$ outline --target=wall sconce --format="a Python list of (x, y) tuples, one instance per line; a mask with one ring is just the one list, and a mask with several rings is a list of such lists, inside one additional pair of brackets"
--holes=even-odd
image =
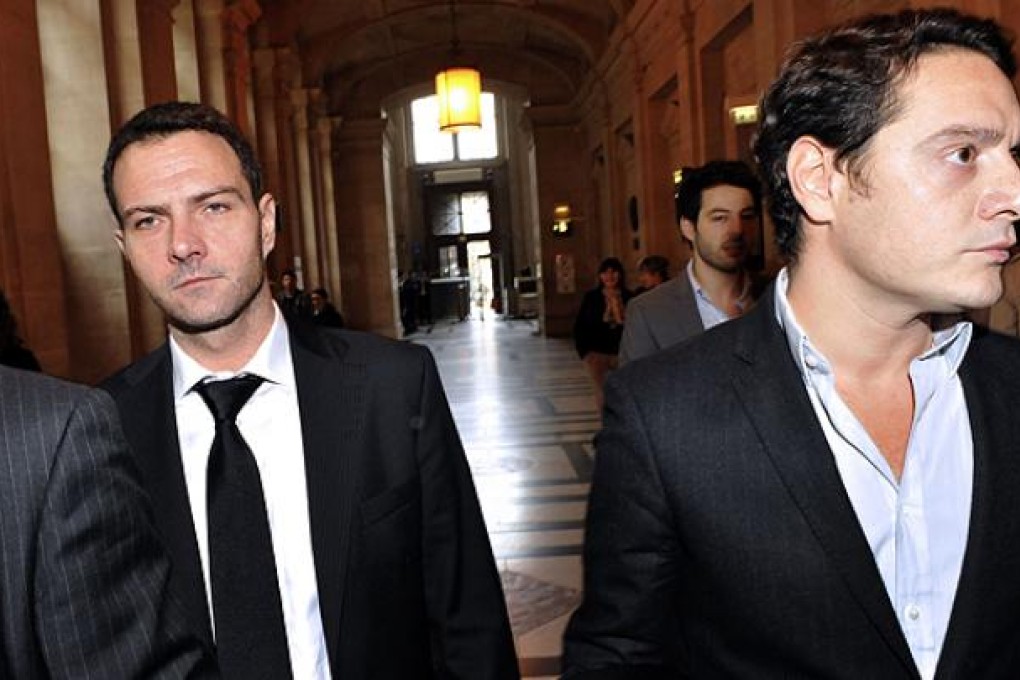
[(683, 176), (683, 168), (677, 168), (672, 171), (672, 177), (674, 186), (678, 185), (682, 182)]
[(552, 230), (553, 235), (559, 237), (565, 237), (572, 235), (572, 225), (573, 219), (571, 213), (571, 208), (569, 204), (558, 204), (554, 206), (554, 220)]
[(734, 106), (729, 111), (731, 119), (735, 125), (745, 125), (758, 123), (758, 105)]

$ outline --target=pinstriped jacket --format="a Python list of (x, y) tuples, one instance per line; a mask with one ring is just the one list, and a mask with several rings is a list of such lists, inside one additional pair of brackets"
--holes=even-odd
[(112, 400), (102, 392), (33, 373), (0, 367), (0, 678), (31, 680), (38, 678), (112, 679), (127, 678), (184, 678), (210, 674), (198, 639), (186, 636), (177, 604), (165, 598), (169, 577), (168, 561), (157, 537), (147, 497), (138, 483)]

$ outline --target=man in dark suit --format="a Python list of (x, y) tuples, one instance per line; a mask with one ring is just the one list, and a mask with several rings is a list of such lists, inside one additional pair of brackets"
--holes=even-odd
[(692, 247), (691, 261), (677, 276), (628, 302), (619, 355), (620, 365), (667, 348), (748, 311), (761, 291), (761, 282), (745, 269), (750, 243), (759, 236), (761, 227), (761, 185), (751, 169), (742, 161), (712, 161), (701, 167), (686, 170), (677, 194), (678, 211), (681, 217), (681, 234)]
[(208, 661), (197, 637), (187, 635), (180, 609), (167, 599), (169, 563), (154, 526), (147, 498), (137, 481), (137, 470), (129, 455), (112, 401), (105, 393), (25, 371), (0, 366), (0, 620), (0, 678), (33, 679), (183, 678), (209, 674)]
[(564, 634), (566, 678), (1020, 678), (1020, 426), (1014, 413), (1020, 400), (1020, 345), (957, 321), (959, 311), (989, 305), (1002, 292), (999, 277), (1020, 211), (1020, 173), (1014, 155), (1020, 141), (1020, 106), (1011, 83), (1016, 62), (999, 25), (947, 10), (919, 10), (858, 20), (800, 44), (763, 98), (756, 152), (768, 181), (778, 240), (791, 263), (752, 312), (672, 349), (625, 367), (609, 381), (605, 429), (599, 437), (585, 544), (585, 599)]
[(142, 111), (113, 137), (104, 169), (105, 186), (120, 227), (115, 235), (136, 276), (169, 320), (170, 342), (106, 382), (120, 408), (175, 563), (174, 589), (186, 600), (193, 628), (216, 643), (221, 670), (227, 678), (447, 678), (494, 679), (518, 677), (505, 604), (467, 463), (431, 356), (427, 349), (370, 335), (287, 323), (272, 299), (264, 266), (275, 239), (274, 199), (261, 191), (258, 165), (246, 140), (222, 114), (201, 104), (167, 103)]

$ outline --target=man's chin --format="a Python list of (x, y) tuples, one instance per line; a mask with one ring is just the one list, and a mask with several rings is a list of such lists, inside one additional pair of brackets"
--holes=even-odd
[(233, 322), (237, 317), (234, 315), (225, 317), (217, 317), (210, 319), (184, 319), (176, 317), (168, 317), (168, 324), (173, 328), (182, 333), (189, 335), (197, 335), (217, 330), (226, 326)]

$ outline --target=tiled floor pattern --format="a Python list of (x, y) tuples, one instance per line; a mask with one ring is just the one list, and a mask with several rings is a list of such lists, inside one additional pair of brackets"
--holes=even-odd
[(536, 336), (534, 322), (485, 319), (435, 325), (429, 332), (417, 332), (411, 339), (430, 347), (436, 359), (471, 466), (504, 586), (522, 670), (526, 678), (553, 678), (559, 673), (562, 632), (570, 613), (580, 601), (583, 522), (592, 466), (592, 439), (599, 426), (590, 384), (570, 341)]

